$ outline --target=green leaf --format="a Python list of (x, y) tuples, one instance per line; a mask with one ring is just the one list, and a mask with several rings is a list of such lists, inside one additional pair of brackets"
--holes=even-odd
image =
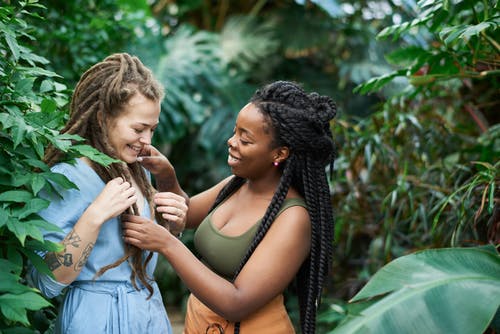
[(473, 36), (477, 36), (483, 31), (490, 28), (494, 29), (498, 28), (499, 24), (494, 22), (490, 22), (486, 21), (487, 22), (482, 22), (476, 25), (463, 25), (443, 28), (439, 35), (441, 39), (443, 39), (446, 44), (451, 44), (455, 42), (459, 39), (469, 40)]
[(31, 219), (27, 221), (26, 220), (26, 224), (29, 224), (37, 227), (43, 230), (48, 231), (62, 232), (62, 229), (56, 225), (52, 223), (46, 221), (42, 219)]
[(30, 175), (32, 176), (31, 183), (31, 187), (34, 195), (37, 195), (41, 189), (45, 186), (46, 182), (46, 179), (41, 175), (37, 173)]
[[(6, 259), (15, 265), (21, 268), (23, 267), (24, 260), (22, 256), (19, 252), (18, 250), (19, 248), (17, 244), (13, 243), (9, 243), (7, 246), (7, 254)], [(20, 276), (21, 272), (22, 271), (17, 271), (19, 272), (12, 272)]]
[(72, 145), (72, 141), (67, 139), (60, 139), (60, 137), (55, 137), (57, 138), (50, 139), (53, 145), (57, 148), (63, 152), (67, 152)]
[[(41, 273), (42, 273), (54, 278), (54, 276), (52, 272), (49, 268), (44, 259), (34, 252), (26, 249), (20, 249), (21, 252), (26, 255), (26, 256), (34, 267)], [(64, 247), (62, 245), (58, 244), (60, 248)]]
[(406, 48), (398, 49), (392, 52), (385, 56), (388, 62), (394, 64), (403, 66), (407, 66), (413, 64), (417, 61), (425, 62), (425, 59), (430, 56), (430, 53), (426, 50), (420, 47), (415, 46), (411, 46)]
[(32, 250), (35, 251), (58, 252), (62, 251), (65, 248), (62, 244), (45, 240), (42, 242), (35, 240), (28, 240), (26, 243), (26, 249)]
[(23, 190), (10, 190), (0, 194), (0, 203), (1, 201), (8, 202), (14, 202), (23, 203), (27, 202), (33, 198), (33, 196), (30, 192)]
[(0, 206), (0, 228), (5, 225), (10, 215), (10, 213), (2, 208)]
[(12, 174), (11, 181), (10, 185), (11, 185), (14, 187), (20, 187), (29, 183), (30, 183), (31, 179), (30, 175), (26, 173), (24, 172), (26, 171), (18, 171), (20, 172), (15, 172)]
[(50, 169), (48, 167), (43, 161), (31, 158), (27, 158), (29, 159), (24, 159), (23, 162), (33, 167), (38, 168), (45, 171)]
[(380, 76), (369, 80), (365, 83), (361, 84), (354, 88), (353, 92), (356, 93), (364, 94), (377, 91), (385, 85), (394, 79), (395, 77), (403, 75), (407, 71), (399, 70), (400, 71), (395, 71), (391, 73)]
[[(5, 292), (9, 292), (14, 294), (18, 294), (34, 290), (25, 285), (20, 283), (20, 276), (7, 271), (3, 269), (3, 266), (1, 271), (0, 269), (0, 293)], [(7, 262), (9, 261), (4, 261)]]
[(46, 172), (42, 174), (46, 179), (55, 183), (64, 189), (68, 190), (69, 189), (77, 189), (77, 185), (72, 182), (64, 175), (60, 173)]
[(28, 75), (37, 77), (40, 76), (54, 77), (58, 77), (62, 77), (54, 72), (50, 71), (37, 67), (28, 67), (18, 66), (17, 69), (22, 72), (25, 72), (27, 76)]
[(8, 113), (0, 113), (0, 123), (5, 130), (8, 129), (13, 126), (18, 118)]
[[(353, 298), (352, 302), (364, 300), (368, 298), (380, 298), (377, 302), (361, 311), (360, 313), (331, 332), (331, 334), (350, 333), (452, 333), (456, 334), (483, 333), (500, 305), (500, 258), (497, 252), (481, 248), (446, 248), (442, 249), (425, 250), (401, 257), (391, 262), (378, 271), (361, 291)], [(473, 317), (464, 317), (463, 314), (473, 314)]]
[(44, 99), (41, 104), (41, 110), (45, 113), (52, 113), (56, 111), (57, 107), (57, 105), (55, 101), (51, 99)]
[(5, 39), (13, 56), (16, 63), (19, 58), (20, 53), (19, 46), (16, 39), (15, 35), (11, 32), (9, 31), (7, 31), (4, 33)]
[(2, 268), (2, 271), (0, 272), (6, 272), (19, 273), (22, 271), (22, 267), (16, 265), (12, 262), (2, 258), (0, 258), (0, 268)]
[(120, 162), (120, 160), (111, 158), (105, 154), (91, 146), (87, 145), (75, 145), (71, 147), (71, 151), (76, 151), (94, 161), (105, 166), (106, 166), (112, 163), (119, 162)]
[(34, 292), (27, 292), (20, 294), (14, 294), (8, 293), (0, 296), (0, 309), (5, 317), (10, 320), (22, 323), (28, 326), (29, 322), (27, 318), (26, 310), (37, 310), (45, 307), (52, 306), (49, 302), (36, 293)]
[(36, 213), (43, 209), (47, 208), (49, 206), (50, 202), (46, 200), (38, 198), (34, 198), (30, 200), (20, 209), (18, 209), (14, 212), (19, 219), (23, 219), (34, 213)]
[(35, 138), (32, 140), (33, 144), (33, 148), (35, 151), (37, 155), (40, 159), (43, 159), (44, 153), (44, 147), (42, 143)]
[(398, 38), (401, 34), (409, 31), (413, 28), (426, 22), (431, 18), (427, 17), (424, 17), (422, 18), (418, 18), (413, 20), (409, 22), (404, 22), (400, 24), (395, 25), (384, 28), (376, 37), (378, 39), (383, 39), (389, 36), (393, 35), (394, 39)]
[[(24, 224), (17, 219), (18, 218), (11, 217), (7, 222), (6, 226), (17, 238), (23, 246), (27, 236), (28, 232)], [(38, 233), (40, 233), (39, 230)]]
[(495, 195), (495, 189), (496, 187), (494, 182), (492, 182), (491, 184), (490, 182), (489, 188), (488, 207), (488, 213), (492, 215), (493, 211), (495, 203), (494, 197)]

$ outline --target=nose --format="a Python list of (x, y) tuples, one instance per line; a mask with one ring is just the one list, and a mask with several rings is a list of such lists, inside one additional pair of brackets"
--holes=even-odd
[(235, 140), (234, 136), (235, 137), (234, 135), (232, 136), (227, 140), (227, 144), (229, 148), (233, 148), (235, 146), (234, 144)]
[(152, 134), (149, 133), (147, 134), (142, 135), (139, 139), (140, 143), (143, 144), (149, 145), (151, 144)]

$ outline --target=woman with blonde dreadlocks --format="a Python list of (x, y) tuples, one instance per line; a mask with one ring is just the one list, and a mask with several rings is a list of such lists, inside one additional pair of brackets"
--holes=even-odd
[(278, 81), (259, 89), (237, 116), (233, 134), (228, 140), (228, 164), (234, 174), (208, 190), (190, 198), (186, 227), (197, 228), (194, 237), (194, 244), (202, 260), (196, 257), (166, 229), (145, 218), (127, 215), (123, 216), (125, 241), (141, 248), (159, 252), (167, 259), (190, 290), (185, 325), (185, 334), (213, 333), (220, 334), (244, 333), (287, 334), (295, 332), (283, 302), (283, 292), (292, 281), (296, 281), (303, 334), (315, 333), (315, 319), (321, 293), (332, 262), (333, 214), (325, 167), (334, 161), (334, 146), (329, 123), (336, 113), (335, 103), (328, 97), (306, 92), (298, 85), (290, 82)]
[[(53, 172), (64, 174), (79, 189), (58, 189), (58, 195), (45, 194), (51, 202), (48, 208), (38, 213), (46, 220), (60, 227), (62, 232), (46, 231), (44, 238), (59, 243), (65, 248), (61, 251), (42, 254), (54, 277), (31, 268), (30, 277), (34, 285), (50, 298), (66, 292), (57, 320), (55, 333), (120, 333), (171, 333), (171, 326), (157, 284), (152, 278), (158, 255), (124, 243), (122, 238), (121, 215), (125, 213), (153, 220), (168, 220), (173, 232), (182, 230), (187, 210), (186, 197), (175, 180), (161, 183), (163, 172), (173, 173), (167, 169), (146, 171), (140, 162), (140, 155), (157, 155), (164, 158), (168, 167), (168, 162), (151, 144), (152, 135), (159, 122), (160, 104), (163, 97), (163, 88), (138, 58), (124, 53), (112, 55), (88, 69), (81, 77), (72, 96), (69, 121), (61, 132), (83, 137), (89, 145), (120, 161), (104, 167), (85, 157), (69, 160), (56, 147), (49, 147), (44, 158)], [(151, 174), (159, 179), (158, 185), (160, 193), (153, 189), (149, 179)], [(162, 205), (162, 213), (155, 211), (155, 200)]]

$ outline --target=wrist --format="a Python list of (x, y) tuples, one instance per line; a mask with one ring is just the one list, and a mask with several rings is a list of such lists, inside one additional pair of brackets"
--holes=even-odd
[(105, 222), (102, 217), (102, 213), (101, 213), (92, 206), (94, 205), (90, 205), (84, 212), (81, 217), (82, 221), (83, 219), (87, 225), (95, 226), (96, 228), (100, 228), (104, 223)]
[(182, 243), (178, 237), (177, 237), (171, 233), (169, 233), (169, 237), (166, 238), (161, 249), (160, 248), (160, 253), (166, 258), (168, 259), (176, 253), (175, 249), (177, 248), (178, 244), (178, 243)]

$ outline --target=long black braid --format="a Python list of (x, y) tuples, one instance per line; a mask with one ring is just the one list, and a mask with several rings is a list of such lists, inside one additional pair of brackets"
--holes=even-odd
[[(297, 84), (284, 81), (277, 81), (255, 92), (251, 100), (266, 117), (272, 130), (275, 147), (286, 146), (290, 151), (289, 157), (281, 166), (283, 173), (275, 193), (263, 217), (257, 232), (234, 276), (235, 279), (271, 226), (285, 199), (289, 188), (293, 187), (304, 197), (310, 217), (312, 237), (310, 255), (302, 265), (296, 277), (300, 310), (301, 328), (304, 334), (314, 333), (317, 308), (319, 304), (322, 288), (331, 268), (333, 249), (333, 237), (334, 225), (332, 205), (325, 168), (329, 163), (332, 168), (335, 152), (329, 121), (336, 116), (336, 106), (330, 98), (316, 93), (307, 93)], [(242, 178), (235, 176), (219, 194), (212, 208), (214, 208), (235, 191), (246, 181)], [(235, 327), (235, 333), (239, 333), (239, 322)]]

